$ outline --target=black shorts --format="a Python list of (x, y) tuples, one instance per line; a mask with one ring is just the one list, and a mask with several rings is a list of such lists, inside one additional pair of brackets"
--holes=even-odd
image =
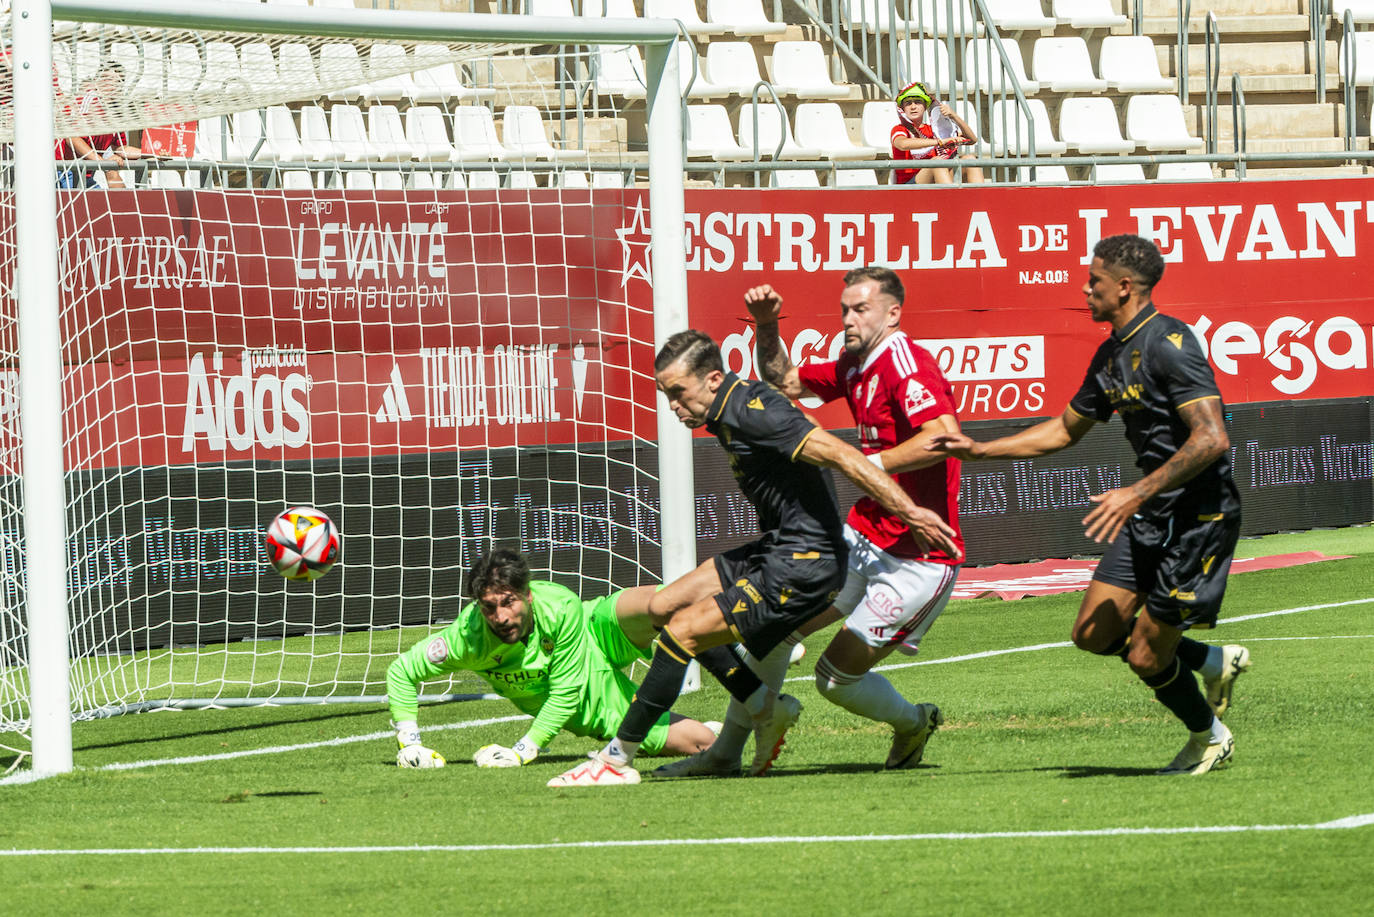
[(765, 656), (801, 624), (825, 610), (834, 600), (845, 578), (847, 557), (843, 549), (837, 555), (832, 545), (816, 550), (804, 550), (795, 545), (778, 545), (769, 535), (715, 557), (716, 569), (725, 588), (715, 599), (736, 638), (757, 658)]
[(1093, 578), (1143, 595), (1147, 612), (1156, 620), (1180, 629), (1214, 627), (1225, 593), (1227, 577), (1240, 530), (1240, 515), (1206, 514), (1177, 514), (1167, 517), (1132, 517), (1106, 552)]

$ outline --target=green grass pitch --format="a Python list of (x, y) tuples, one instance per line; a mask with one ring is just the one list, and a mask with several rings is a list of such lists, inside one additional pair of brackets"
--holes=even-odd
[[(947, 718), (917, 771), (883, 772), (888, 731), (832, 706), (816, 694), (809, 675), (829, 632), (814, 636), (789, 688), (806, 707), (773, 776), (762, 779), (690, 780), (597, 790), (548, 790), (543, 784), (594, 746), (565, 735), (544, 758), (523, 769), (480, 772), (468, 762), (479, 744), (514, 741), (522, 723), (461, 724), (515, 715), (503, 701), (452, 703), (422, 711), (428, 742), (448, 755), (450, 767), (434, 771), (399, 770), (391, 737), (320, 744), (388, 731), (384, 709), (299, 707), (145, 714), (75, 725), (76, 774), (0, 788), (0, 910), (18, 914), (403, 914), (435, 912), (530, 915), (582, 913), (752, 914), (1349, 914), (1374, 912), (1374, 826), (1322, 827), (1374, 809), (1374, 529), (1366, 527), (1242, 542), (1241, 555), (1309, 550), (1356, 555), (1352, 559), (1232, 576), (1223, 619), (1291, 609), (1308, 609), (1225, 623), (1203, 639), (1249, 645), (1254, 668), (1239, 681), (1229, 722), (1238, 743), (1232, 767), (1200, 778), (1155, 777), (1186, 735), (1121, 663), (1062, 646), (939, 663), (951, 657), (1065, 641), (1081, 595), (954, 602), (931, 630), (918, 663), (886, 671), (905, 696), (940, 704)], [(725, 694), (710, 684), (679, 703), (681, 713), (719, 719)], [(211, 760), (106, 770), (108, 764), (215, 755)]]

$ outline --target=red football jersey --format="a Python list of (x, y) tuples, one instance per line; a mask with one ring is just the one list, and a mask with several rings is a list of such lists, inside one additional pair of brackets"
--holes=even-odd
[[(957, 415), (950, 386), (932, 355), (899, 331), (886, 338), (860, 367), (857, 358), (845, 353), (836, 361), (798, 366), (801, 384), (826, 402), (845, 397), (858, 427), (861, 450), (866, 454), (887, 450), (912, 437), (923, 424), (944, 414)], [(963, 540), (958, 521), (960, 460), (947, 457), (942, 463), (894, 475), (895, 479), (917, 505), (933, 510), (953, 528), (961, 557), (950, 557), (941, 551), (932, 552), (930, 560), (951, 565), (962, 562)], [(907, 526), (866, 495), (855, 504), (848, 517), (848, 524), (879, 548), (897, 557), (921, 557)]]

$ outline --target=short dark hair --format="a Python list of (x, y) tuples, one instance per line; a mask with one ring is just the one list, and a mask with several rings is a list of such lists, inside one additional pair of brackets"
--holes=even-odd
[(1134, 234), (1120, 234), (1101, 239), (1093, 249), (1094, 256), (1101, 259), (1105, 267), (1128, 271), (1135, 276), (1148, 293), (1161, 278), (1165, 268), (1164, 260), (1157, 246), (1152, 240)]
[(889, 268), (877, 266), (866, 266), (852, 269), (845, 274), (843, 280), (846, 287), (853, 286), (870, 280), (878, 282), (880, 292), (893, 298), (899, 304), (904, 303), (904, 287), (898, 275)]
[(528, 593), (531, 573), (527, 559), (520, 552), (506, 548), (497, 548), (478, 558), (468, 572), (467, 592), (472, 599), (478, 600), (492, 590), (507, 590), (522, 595)]
[(667, 340), (656, 356), (654, 367), (656, 373), (662, 371), (678, 360), (682, 360), (686, 369), (695, 376), (702, 377), (714, 371), (724, 371), (723, 358), (718, 344), (707, 333), (694, 329), (688, 329), (674, 334)]

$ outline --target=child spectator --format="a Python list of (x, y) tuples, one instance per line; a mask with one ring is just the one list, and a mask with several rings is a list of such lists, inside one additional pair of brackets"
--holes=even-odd
[[(896, 160), (946, 160), (956, 157), (959, 145), (977, 142), (978, 137), (971, 127), (946, 103), (939, 102), (937, 112), (955, 127), (954, 135), (942, 139), (925, 119), (932, 106), (932, 96), (922, 82), (912, 82), (899, 93), (896, 100), (899, 122), (891, 131), (892, 158)], [(951, 169), (928, 164), (909, 169), (895, 169), (892, 174), (892, 184), (950, 184), (954, 181)], [(962, 170), (963, 182), (981, 183), (985, 180), (980, 167), (969, 167)], [(970, 159), (975, 157), (965, 154), (962, 158)]]

